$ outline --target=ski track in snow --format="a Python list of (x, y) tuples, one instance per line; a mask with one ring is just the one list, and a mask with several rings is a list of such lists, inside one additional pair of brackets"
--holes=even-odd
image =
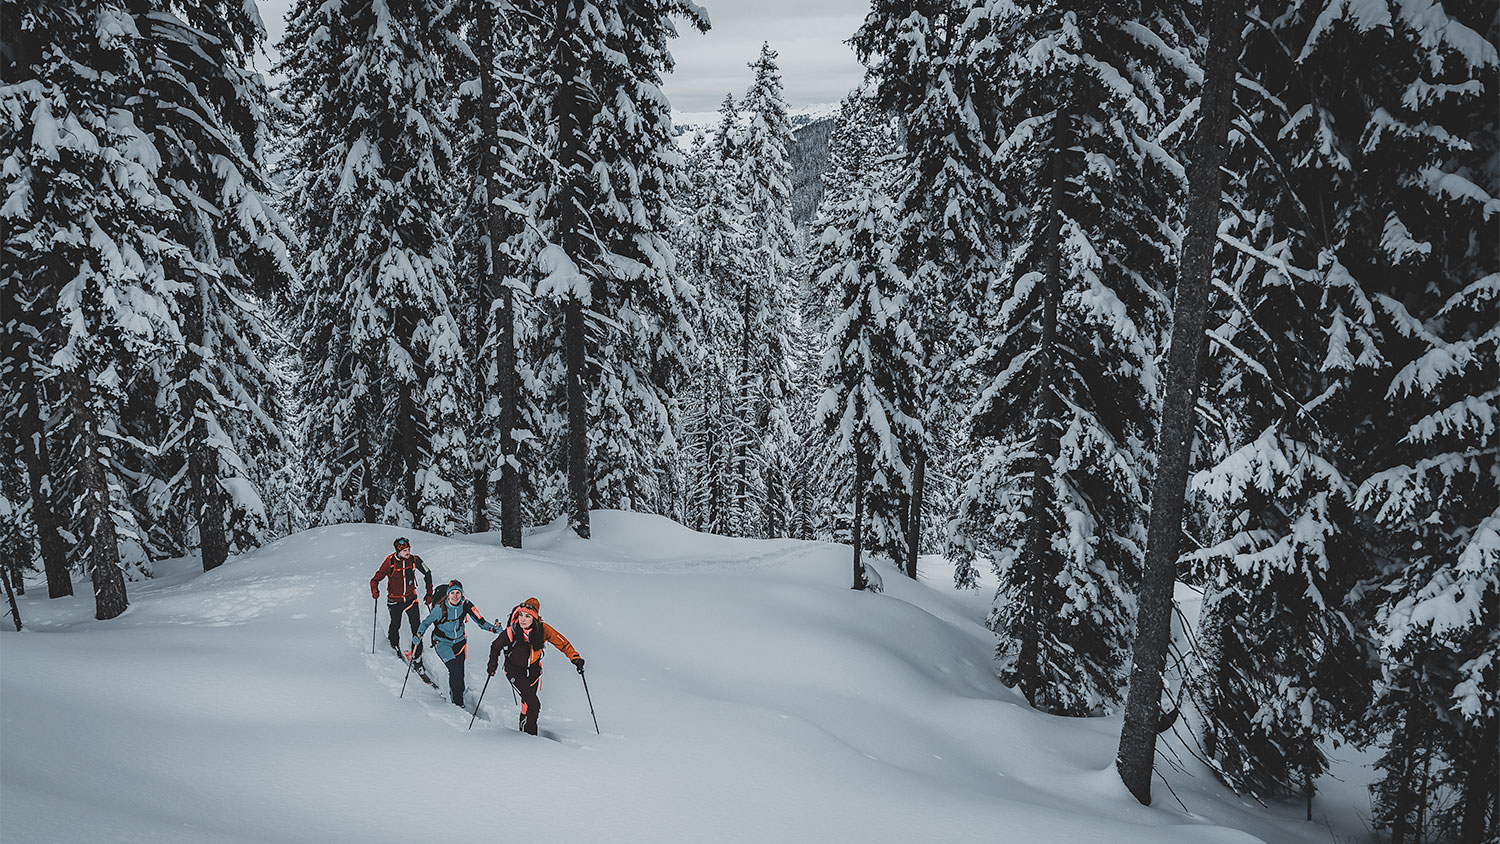
[[(659, 517), (605, 511), (595, 514), (594, 541), (577, 540), (556, 524), (529, 533), (525, 550), (500, 548), (495, 534), (445, 539), (384, 526), (347, 525), (306, 530), (203, 574), (192, 560), (165, 561), (151, 582), (131, 584), (132, 609), (112, 622), (95, 622), (87, 581), (74, 597), (49, 602), (37, 586), (21, 602), (25, 633), (0, 632), (0, 838), (12, 842), (409, 842), (451, 819), (458, 834), (547, 842), (1092, 842), (1327, 842), (1328, 828), (1298, 822), (1302, 805), (1260, 807), (1226, 792), (1203, 770), (1166, 771), (1189, 814), (1163, 788), (1152, 808), (1134, 804), (1110, 768), (1120, 718), (1066, 719), (1038, 714), (994, 678), (993, 637), (981, 622), (993, 589), (955, 594), (942, 559), (923, 557), (919, 583), (881, 565), (886, 595), (851, 591), (849, 548), (825, 543), (741, 540), (697, 534)], [(499, 621), (528, 594), (541, 598), (543, 616), (584, 654), (600, 732), (596, 734), (582, 684), (564, 657), (547, 645), (539, 739), (517, 732), (518, 708), (502, 672), (492, 679), (470, 729), (493, 636), (470, 623), (465, 710), (448, 703), (446, 670), (433, 654), (424, 663), (441, 692), (412, 677), (387, 648), (385, 600), (369, 600), (368, 578), (402, 532), (433, 569), (437, 584), (458, 577), (484, 617)]]

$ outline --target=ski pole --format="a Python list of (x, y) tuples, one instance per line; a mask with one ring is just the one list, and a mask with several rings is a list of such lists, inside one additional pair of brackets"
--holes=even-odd
[(595, 714), (591, 699), (585, 674), (580, 669), (579, 676), (583, 682), (591, 713), (596, 730), (596, 734), (601, 734), (597, 722), (597, 718)]
[(413, 659), (406, 659), (407, 666), (407, 670), (403, 680), (402, 688), (398, 698), (404, 697), (404, 690), (406, 687), (412, 667)]
[(372, 605), (372, 645), (371, 654), (375, 654), (378, 628), (378, 597), (374, 597)]
[(489, 682), (493, 675), (487, 675), (485, 682), (483, 686), (470, 722), (468, 729), (472, 729), (475, 718), (477, 718), (477, 713), (481, 704)]

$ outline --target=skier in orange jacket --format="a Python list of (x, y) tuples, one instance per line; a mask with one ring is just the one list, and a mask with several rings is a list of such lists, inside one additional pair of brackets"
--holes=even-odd
[(540, 619), (538, 598), (530, 597), (513, 609), (507, 629), (496, 637), (491, 647), (487, 670), (490, 677), (495, 674), (503, 651), (506, 677), (516, 690), (521, 700), (520, 730), (535, 736), (540, 708), (539, 691), (542, 670), (541, 665), (544, 643), (550, 643), (566, 655), (581, 675), (584, 670), (584, 660), (565, 637)]

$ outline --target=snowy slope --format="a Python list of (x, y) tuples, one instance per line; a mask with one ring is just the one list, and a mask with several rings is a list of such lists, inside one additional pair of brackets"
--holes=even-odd
[[(0, 631), (0, 840), (7, 842), (412, 842), (445, 830), (487, 841), (578, 842), (1172, 842), (1329, 841), (1327, 828), (1293, 821), (1298, 807), (1260, 808), (1225, 793), (1204, 776), (1178, 775), (1172, 783), (1194, 816), (1164, 792), (1150, 809), (1134, 804), (1110, 769), (1119, 719), (1072, 720), (1039, 715), (993, 677), (992, 636), (980, 623), (988, 596), (951, 593), (940, 560), (926, 560), (929, 587), (886, 570), (883, 596), (850, 591), (848, 548), (809, 542), (736, 540), (696, 534), (659, 517), (600, 511), (589, 543), (553, 526), (530, 535), (524, 552), (500, 548), (497, 534), (451, 539), (409, 533), (440, 581), (458, 577), (484, 616), (501, 616), (527, 595), (539, 596), (543, 615), (583, 652), (602, 735), (595, 735), (582, 684), (564, 658), (548, 647), (541, 726), (556, 742), (516, 733), (516, 709), (503, 677), (490, 684), (477, 724), (415, 679), (398, 700), (403, 665), (381, 645), (371, 656), (372, 605), (366, 584), (399, 530), (367, 524), (320, 528), (290, 537), (205, 575), (189, 559), (159, 566), (162, 577), (133, 587), (131, 610), (112, 623), (93, 622), (90, 596), (48, 602), (37, 589), (22, 600), (26, 632)], [(471, 628), (470, 688), (479, 692), (490, 634)]]

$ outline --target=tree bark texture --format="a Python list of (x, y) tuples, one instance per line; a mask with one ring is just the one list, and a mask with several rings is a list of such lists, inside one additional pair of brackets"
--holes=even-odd
[(852, 589), (863, 590), (868, 587), (862, 559), (864, 528), (864, 517), (863, 506), (865, 495), (865, 481), (868, 459), (860, 445), (856, 443), (854, 448), (855, 472), (853, 487), (854, 508), (852, 532), (853, 548), (853, 576)]
[[(415, 398), (415, 384), (402, 382), (398, 392), (397, 423), (399, 442), (397, 446), (397, 458), (399, 462), (398, 491), (406, 511), (410, 514), (414, 526), (421, 526), (424, 522), (418, 510), (420, 503), (420, 494), (416, 482), (417, 472), (422, 460), (421, 450), (418, 445), (418, 405)], [(412, 331), (408, 330), (399, 336), (409, 338)]]
[(52, 483), (54, 469), (42, 414), (41, 393), (31, 356), (29, 339), (22, 333), (28, 330), (28, 326), (18, 324), (10, 331), (16, 363), (20, 403), (19, 414), (21, 457), (27, 471), (33, 518), (46, 576), (49, 598), (71, 596), (74, 592), (60, 528), (62, 523), (55, 505)]
[(1233, 93), (1242, 37), (1244, 4), (1239, 0), (1210, 3), (1209, 42), (1199, 120), (1189, 172), (1188, 222), (1173, 309), (1173, 327), (1165, 377), (1165, 390), (1157, 447), (1158, 460), (1152, 485), (1146, 557), (1138, 602), (1138, 615), (1124, 722), (1117, 757), (1117, 769), (1125, 785), (1141, 803), (1149, 805), (1164, 669), (1169, 642), (1173, 592), (1193, 434), (1195, 408), (1200, 389), (1200, 372), (1223, 184), (1222, 168), (1227, 154), (1227, 133), (1233, 110)]
[(210, 412), (209, 396), (205, 382), (208, 377), (205, 352), (210, 346), (205, 330), (205, 318), (208, 280), (201, 276), (196, 280), (197, 295), (183, 299), (183, 332), (185, 337), (198, 339), (185, 345), (182, 365), (181, 414), (188, 428), (184, 444), (188, 454), (188, 478), (193, 517), (198, 530), (202, 566), (204, 571), (214, 570), (228, 559), (228, 545), (225, 526), (225, 506), (223, 489), (220, 482), (218, 456), (210, 441), (207, 416)]
[(3, 574), (9, 609), (16, 631), (20, 632), (22, 628), (22, 622), (19, 615), (19, 611), (15, 596), (15, 591), (12, 585), (12, 573), (15, 580), (19, 583), (19, 576), (18, 563), (13, 562), (9, 567), (11, 571)]
[[(572, 47), (572, 37), (582, 11), (580, 0), (558, 0), (555, 9), (555, 64), (559, 86), (554, 103), (553, 118), (559, 123), (557, 161), (561, 182), (556, 198), (560, 246), (592, 285), (596, 269), (586, 252), (589, 246), (582, 185), (590, 176), (586, 145), (593, 114), (584, 114), (589, 98), (581, 76), (578, 54)], [(572, 292), (563, 297), (564, 332), (568, 431), (566, 435), (571, 527), (580, 538), (590, 538), (591, 474), (587, 433), (587, 341), (584, 302)]]
[[(481, 88), (479, 169), (483, 185), (485, 235), (474, 325), (479, 333), (477, 348), (482, 348), (489, 340), (489, 312), (499, 299), (495, 360), (499, 410), (497, 428), (499, 433), (500, 467), (499, 489), (502, 544), (509, 547), (521, 546), (521, 518), (518, 474), (515, 466), (516, 442), (513, 436), (518, 417), (518, 384), (514, 324), (514, 291), (503, 282), (510, 269), (503, 247), (511, 233), (505, 209), (499, 204), (504, 178), (499, 156), (500, 130), (499, 108), (500, 86), (496, 78), (500, 32), (499, 17), (493, 4), (483, 3), (476, 26), (475, 54), (478, 61)], [(475, 508), (476, 530), (489, 530), (487, 507), (490, 474), (487, 466), (478, 466), (475, 472)], [(477, 392), (482, 407), (485, 391)], [(483, 371), (476, 383), (485, 384)]]
[(908, 513), (906, 575), (914, 581), (917, 577), (917, 560), (920, 552), (925, 485), (925, 474), (927, 451), (925, 444), (919, 441), (915, 448), (913, 475), (913, 485)]
[[(1500, 830), (1500, 812), (1494, 812), (1497, 791), (1500, 791), (1500, 740), (1500, 719), (1491, 714), (1484, 718), (1470, 768), (1467, 772), (1463, 792), (1463, 807), (1460, 821), (1459, 844), (1481, 844)], [(1494, 688), (1498, 671), (1492, 662), (1485, 674), (1488, 687)]]
[(362, 398), (356, 398), (355, 403), (357, 409), (352, 422), (356, 429), (356, 439), (357, 459), (362, 477), (359, 488), (362, 499), (363, 521), (370, 523), (376, 523), (382, 510), (376, 487), (375, 457), (371, 447), (369, 422), (372, 403), (367, 389)]
[(1062, 405), (1057, 388), (1049, 379), (1056, 369), (1058, 305), (1061, 294), (1061, 228), (1062, 202), (1068, 176), (1068, 160), (1073, 141), (1070, 111), (1064, 106), (1054, 118), (1054, 139), (1048, 205), (1044, 222), (1045, 229), (1038, 241), (1047, 248), (1041, 293), (1043, 299), (1037, 368), (1042, 374), (1038, 387), (1040, 406), (1037, 411), (1031, 493), (1028, 508), (1028, 528), (1023, 555), (1027, 569), (1027, 621), (1022, 630), (1017, 680), (1030, 705), (1037, 707), (1045, 700), (1040, 693), (1041, 677), (1041, 630), (1053, 615), (1050, 611), (1053, 575), (1051, 563), (1058, 555), (1051, 547), (1048, 527), (1053, 499), (1054, 469), (1059, 449), (1059, 428)]
[(96, 603), (96, 620), (116, 618), (128, 608), (125, 582), (119, 563), (118, 540), (111, 510), (107, 476), (97, 414), (93, 405), (93, 387), (88, 377), (76, 371), (68, 371), (62, 375), (71, 417), (71, 431), (78, 482), (78, 505), (83, 516), (81, 541), (85, 546), (84, 558), (91, 571)]
[(501, 436), (501, 454), (503, 459), (498, 490), (501, 504), (501, 538), (503, 546), (521, 548), (524, 519), (521, 502), (521, 475), (519, 469), (519, 444), (514, 435), (519, 426), (520, 414), (520, 381), (518, 370), (515, 324), (515, 290), (503, 283), (500, 292), (499, 335), (498, 341), (499, 395), (499, 414), (498, 423)]
[(586, 398), (584, 389), (585, 349), (583, 305), (577, 298), (569, 297), (564, 304), (565, 335), (567, 370), (568, 461), (570, 497), (572, 506), (570, 525), (578, 536), (585, 539), (590, 538), (590, 471), (587, 438)]
[[(474, 334), (473, 349), (484, 350), (489, 338), (489, 316), (497, 287), (498, 263), (496, 255), (501, 234), (495, 222), (495, 203), (499, 172), (496, 146), (499, 142), (496, 111), (495, 46), (498, 33), (495, 9), (489, 2), (481, 2), (472, 31), (472, 49), (476, 59), (481, 91), (478, 112), (480, 131), (478, 154), (478, 174), (482, 188), (484, 234), (480, 241), (472, 316)], [(476, 533), (490, 530), (488, 504), (490, 470), (484, 459), (476, 455), (472, 471), (473, 499), (472, 519)], [(474, 380), (475, 386), (472, 418), (482, 426), (488, 390), (486, 359), (476, 354)], [(502, 444), (509, 434), (502, 423), (498, 428)], [(480, 443), (480, 437), (470, 437), (471, 444)]]

